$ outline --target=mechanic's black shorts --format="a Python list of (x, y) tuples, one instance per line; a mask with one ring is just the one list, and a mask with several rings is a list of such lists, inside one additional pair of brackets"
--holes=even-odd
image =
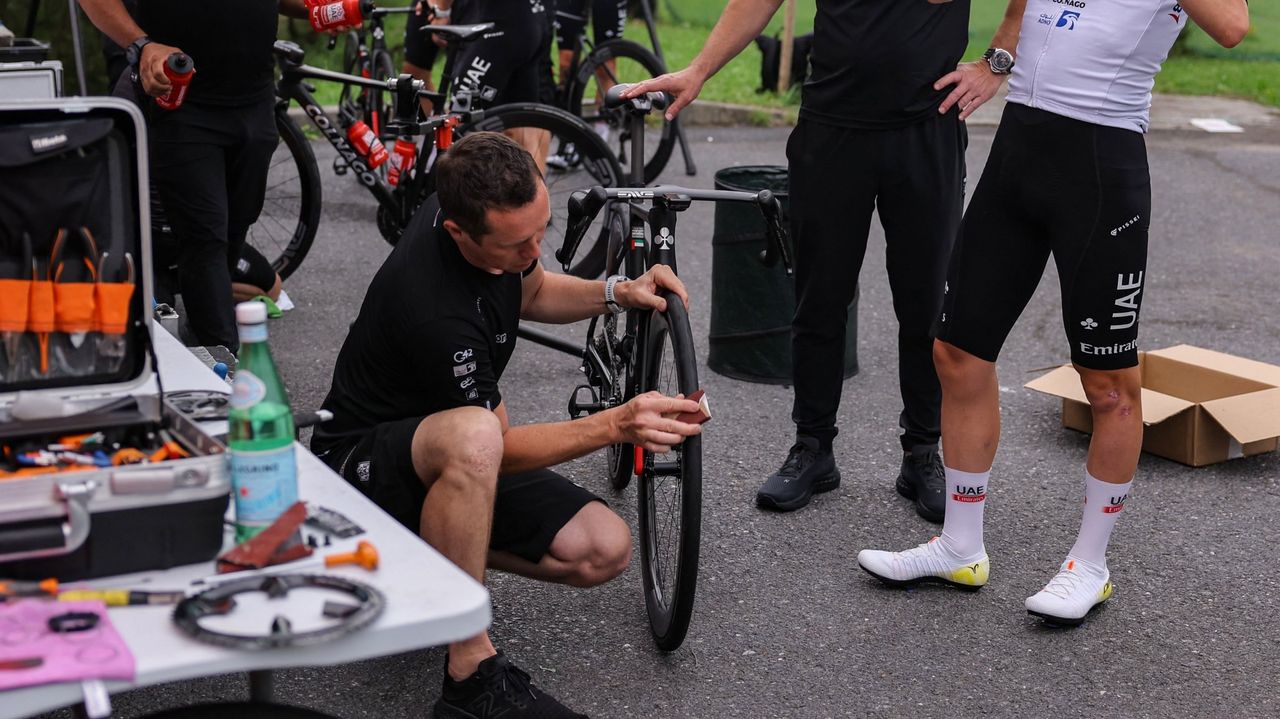
[[(421, 512), (427, 493), (412, 464), (411, 451), (413, 437), (423, 417), (381, 423), (363, 437), (335, 445), (319, 453), (321, 459), (385, 511), (415, 534), (419, 534)], [(545, 469), (498, 477), (490, 546), (494, 550), (509, 552), (536, 564), (546, 555), (556, 534), (588, 503), (603, 500), (554, 471)]]
[(1143, 136), (1138, 132), (1084, 122), (1010, 102), (1006, 107), (988, 159), (967, 211), (951, 258), (941, 314), (934, 326), (935, 337), (993, 363), (1014, 324), (1034, 293), (1051, 253), (1058, 269), (1062, 302), (1062, 317), (1073, 363), (1090, 369), (1111, 370), (1137, 366), (1139, 308), (1144, 286), (1151, 207), (1150, 178)]
[(553, 105), (557, 96), (551, 63), (552, 17), (545, 2), (533, 3), (523, 0), (498, 0), (473, 4), (468, 15), (470, 22), (495, 22), (495, 31), (482, 39), (461, 47), (451, 62), (451, 91), (455, 100), (463, 93), (470, 94), (472, 107), (479, 108), (514, 102), (535, 102)]

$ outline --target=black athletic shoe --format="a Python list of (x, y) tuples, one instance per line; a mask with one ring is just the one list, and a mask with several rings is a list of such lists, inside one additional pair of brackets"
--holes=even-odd
[(900, 473), (896, 481), (896, 489), (899, 494), (914, 501), (918, 515), (933, 523), (942, 523), (945, 515), (946, 497), (946, 484), (944, 468), (936, 446), (921, 446), (904, 453)]
[(573, 712), (549, 695), (533, 686), (529, 675), (511, 663), (500, 651), (494, 656), (480, 663), (475, 673), (461, 682), (454, 681), (447, 673), (447, 659), (442, 695), (434, 708), (434, 718), (439, 719), (488, 719), (498, 717), (505, 719), (586, 719), (586, 715)]
[(781, 511), (792, 511), (803, 507), (808, 504), (813, 494), (835, 490), (840, 485), (840, 474), (835, 465), (832, 450), (821, 450), (818, 440), (800, 436), (790, 450), (787, 458), (779, 470), (768, 478), (757, 494), (757, 503), (759, 507)]

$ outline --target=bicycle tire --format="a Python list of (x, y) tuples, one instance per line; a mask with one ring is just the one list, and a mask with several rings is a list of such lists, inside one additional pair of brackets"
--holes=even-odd
[[(342, 70), (345, 74), (362, 76), (359, 60), (358, 49), (362, 41), (360, 33), (355, 30), (350, 30), (344, 34)], [(355, 99), (361, 91), (357, 87), (343, 82), (340, 91), (338, 106), (358, 116), (360, 112)]]
[[(386, 121), (393, 111), (392, 104), (387, 93), (379, 91), (370, 91), (364, 97), (369, 98), (374, 98), (371, 105), (368, 109), (371, 116), (370, 120), (366, 120), (378, 135), (384, 139), (394, 140), (395, 135), (387, 135), (385, 131)], [(374, 79), (385, 82), (387, 80), (398, 76), (392, 55), (384, 50), (378, 50), (373, 53), (371, 64), (371, 74)]]
[[(565, 211), (569, 193), (577, 189), (586, 189), (592, 185), (611, 187), (621, 186), (625, 177), (622, 169), (607, 144), (579, 118), (559, 108), (537, 103), (512, 103), (485, 109), (482, 119), (459, 127), (456, 132), (461, 136), (478, 131), (502, 131), (519, 128), (535, 128), (549, 131), (562, 141), (573, 143), (582, 159), (562, 177), (568, 184), (558, 187), (557, 172), (549, 169), (545, 178), (552, 199), (553, 223), (544, 242), (544, 264), (553, 263), (558, 270), (560, 264), (551, 258), (551, 248), (562, 245), (564, 224), (561, 220)], [(598, 278), (605, 268), (608, 232), (597, 230), (595, 241), (569, 270), (569, 274), (586, 278)]]
[[(576, 74), (571, 78), (565, 94), (565, 109), (589, 122), (592, 118), (600, 118), (609, 123), (614, 139), (620, 143), (616, 156), (630, 149), (629, 142), (624, 142), (625, 116), (598, 111), (594, 114), (583, 115), (583, 102), (587, 87), (592, 86), (596, 71), (608, 61), (617, 58), (624, 58), (633, 61), (642, 67), (650, 78), (666, 73), (666, 68), (660, 59), (645, 47), (633, 41), (622, 39), (612, 39), (597, 45), (581, 64)], [(645, 160), (644, 180), (646, 184), (654, 181), (665, 168), (673, 152), (677, 138), (674, 125), (662, 115), (662, 130), (656, 143), (645, 142), (651, 154)], [(619, 78), (624, 82), (635, 82), (646, 78)]]
[(300, 128), (287, 114), (287, 105), (276, 108), (275, 119), (280, 141), (271, 160), (262, 211), (258, 219), (249, 230), (247, 240), (270, 261), (274, 270), (283, 280), (295, 273), (312, 246), (317, 231), (322, 203), (322, 186), (316, 158), (309, 142)]
[[(639, 483), (639, 533), (641, 546), (642, 578), (651, 632), (658, 648), (671, 652), (681, 645), (687, 634), (692, 616), (700, 550), (702, 467), (701, 435), (685, 438), (683, 444), (669, 453), (675, 459), (662, 459), (661, 464), (674, 468), (658, 474), (659, 461), (647, 452)], [(698, 389), (696, 358), (688, 316), (682, 302), (673, 293), (665, 292), (668, 310), (649, 314), (641, 391), (657, 390), (669, 395), (678, 392), (687, 396)], [(674, 520), (677, 524), (674, 537), (664, 537)], [(671, 353), (670, 372), (664, 360), (668, 348)], [(674, 487), (661, 480), (675, 479)]]

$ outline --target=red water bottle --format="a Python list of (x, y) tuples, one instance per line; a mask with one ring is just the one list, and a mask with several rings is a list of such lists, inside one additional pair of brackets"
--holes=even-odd
[(349, 141), (361, 155), (366, 157), (370, 168), (376, 168), (383, 164), (388, 159), (389, 155), (384, 145), (374, 132), (364, 121), (357, 119), (349, 127), (347, 132)]
[(402, 177), (407, 179), (412, 171), (416, 160), (417, 147), (412, 140), (402, 137), (398, 137), (393, 147), (391, 162), (388, 168), (387, 179), (391, 186), (397, 186)]
[(178, 109), (184, 101), (190, 83), (195, 71), (192, 59), (186, 54), (179, 52), (175, 52), (168, 57), (162, 70), (171, 83), (170, 90), (164, 95), (156, 98), (156, 103), (164, 109), (172, 111)]
[(373, 6), (371, 0), (307, 0), (310, 21), (314, 29), (318, 32), (327, 32), (360, 25), (363, 21), (363, 17)]

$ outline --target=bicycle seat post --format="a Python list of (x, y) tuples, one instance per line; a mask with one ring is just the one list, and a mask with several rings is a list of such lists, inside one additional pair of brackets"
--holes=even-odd
[(631, 168), (628, 181), (631, 186), (640, 187), (645, 186), (644, 134), (647, 115), (654, 110), (664, 110), (667, 104), (666, 94), (656, 92), (626, 100), (622, 98), (622, 94), (631, 88), (630, 84), (617, 84), (606, 92), (604, 103), (606, 109), (619, 110), (627, 114), (627, 129), (630, 134)]

